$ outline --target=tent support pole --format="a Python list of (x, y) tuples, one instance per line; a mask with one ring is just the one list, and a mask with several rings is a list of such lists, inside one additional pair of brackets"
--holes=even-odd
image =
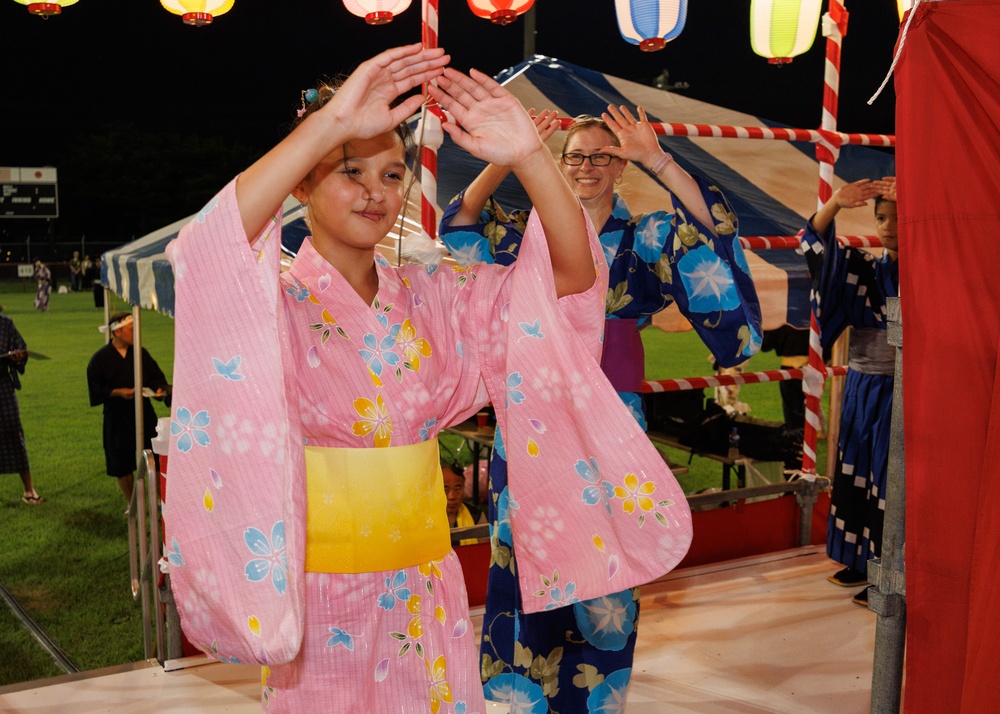
[(896, 347), (895, 370), (887, 479), (883, 541), (880, 557), (868, 561), (868, 577), (873, 586), (869, 590), (869, 609), (877, 614), (870, 712), (874, 714), (886, 714), (898, 712), (900, 708), (904, 661), (906, 621), (904, 548), (905, 544), (905, 480), (903, 396), (902, 321), (898, 298), (889, 298), (887, 302), (888, 312), (888, 343)]

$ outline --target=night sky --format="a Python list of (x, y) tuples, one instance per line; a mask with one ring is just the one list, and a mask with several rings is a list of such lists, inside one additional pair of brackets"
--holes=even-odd
[[(0, 42), (6, 62), (0, 78), (0, 166), (54, 166), (59, 169), (61, 214), (54, 229), (59, 238), (80, 232), (122, 242), (193, 212), (232, 175), (280, 139), (297, 106), (300, 90), (313, 85), (318, 78), (343, 72), (382, 49), (420, 40), (420, 0), (386, 26), (369, 27), (335, 0), (237, 0), (233, 9), (205, 28), (188, 27), (154, 0), (82, 0), (49, 20), (34, 17), (13, 0), (0, 0)], [(752, 52), (749, 37), (749, 0), (690, 0), (685, 31), (661, 52), (643, 53), (618, 34), (613, 0), (536, 0), (536, 53), (647, 84), (666, 67), (673, 82), (688, 82), (685, 95), (797, 127), (816, 128), (821, 118), (825, 42), (819, 37), (811, 50), (784, 67), (773, 67)], [(872, 107), (866, 104), (890, 65), (898, 24), (894, 0), (846, 0), (851, 19), (843, 48), (839, 129), (850, 132), (893, 133), (894, 102), (891, 84)], [(523, 20), (503, 28), (471, 15), (465, 0), (440, 0), (440, 42), (460, 70), (473, 67), (492, 74), (523, 60)], [(13, 233), (21, 220), (0, 225)]]

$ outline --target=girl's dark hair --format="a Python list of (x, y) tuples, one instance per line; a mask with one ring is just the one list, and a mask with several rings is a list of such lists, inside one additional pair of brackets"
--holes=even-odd
[[(336, 92), (343, 84), (346, 78), (335, 78), (320, 82), (314, 89), (318, 97), (312, 102), (306, 102), (305, 91), (302, 95), (302, 103), (296, 119), (291, 123), (291, 130), (297, 127), (310, 115), (321, 108), (332, 99)], [(410, 126), (404, 121), (395, 128), (395, 132), (401, 138), (406, 156), (411, 162), (415, 162), (417, 155), (417, 146)]]

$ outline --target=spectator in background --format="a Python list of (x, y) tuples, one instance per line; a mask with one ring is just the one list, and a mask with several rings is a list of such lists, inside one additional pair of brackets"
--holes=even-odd
[[(91, 406), (103, 405), (104, 414), (103, 435), (107, 474), (116, 478), (127, 502), (131, 501), (136, 465), (136, 433), (134, 400), (136, 396), (133, 354), (133, 317), (127, 313), (119, 313), (112, 317), (109, 328), (113, 335), (112, 340), (93, 355), (87, 367), (88, 386)], [(140, 397), (143, 401), (143, 425), (145, 449), (151, 448), (151, 440), (156, 431), (157, 418), (149, 397), (164, 398), (169, 394), (170, 386), (162, 371), (144, 347), (142, 353), (143, 386), (150, 390), (140, 388)]]
[(82, 265), (79, 254), (79, 251), (74, 251), (68, 265), (69, 265), (71, 281), (71, 288), (72, 292), (77, 292), (80, 288), (82, 277)]
[(19, 374), (23, 374), (28, 356), (25, 343), (11, 319), (0, 313), (0, 474), (11, 473), (18, 473), (23, 483), (22, 501), (29, 505), (38, 505), (44, 501), (33, 488), (24, 437), (15, 390), (20, 389)]
[[(450, 528), (463, 528), (486, 523), (485, 515), (477, 509), (474, 514), (464, 501), (465, 484), (466, 480), (464, 470), (459, 466), (443, 460), (441, 465), (445, 492), (447, 500), (446, 510)], [(475, 544), (478, 539), (473, 538), (460, 540), (459, 545)]]
[(91, 272), (95, 307), (104, 308), (104, 287), (101, 281), (102, 262), (100, 257), (98, 257), (91, 268)]
[(93, 280), (93, 263), (89, 255), (85, 255), (81, 263), (81, 288), (85, 290), (91, 287)]
[(40, 259), (36, 259), (34, 265), (34, 273), (33, 277), (37, 280), (37, 288), (36, 297), (34, 303), (35, 308), (44, 312), (48, 310), (49, 299), (52, 289), (52, 276), (50, 270)]

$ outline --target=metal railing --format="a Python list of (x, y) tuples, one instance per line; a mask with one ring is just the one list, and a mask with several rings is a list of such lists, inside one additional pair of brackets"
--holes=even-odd
[[(168, 647), (165, 637), (168, 614), (173, 610), (172, 598), (163, 596), (168, 584), (159, 582), (161, 546), (159, 476), (154, 453), (149, 450), (143, 450), (129, 506), (128, 531), (129, 555), (132, 597), (142, 607), (144, 658), (149, 659), (155, 655), (161, 666), (167, 658), (179, 653), (179, 646)], [(178, 630), (176, 638), (178, 645), (180, 636)], [(175, 635), (171, 627), (171, 640)]]

